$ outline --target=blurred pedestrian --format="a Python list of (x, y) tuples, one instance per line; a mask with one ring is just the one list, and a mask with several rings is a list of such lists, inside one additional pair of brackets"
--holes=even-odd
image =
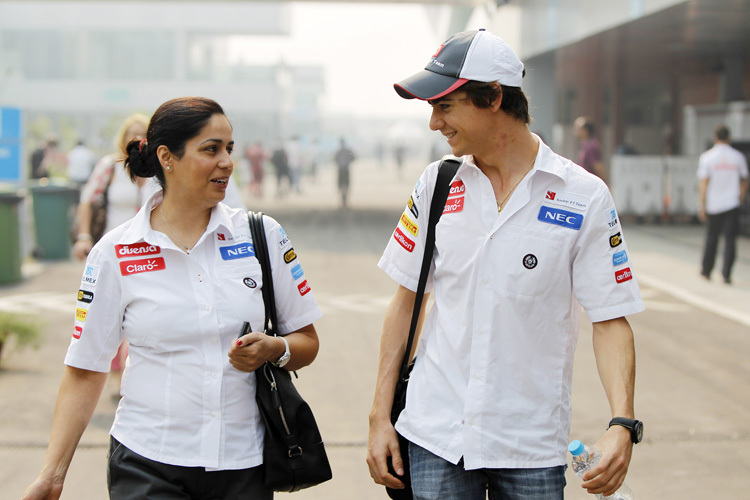
[(42, 144), (32, 152), (30, 159), (31, 173), (31, 179), (39, 179), (49, 177), (57, 173), (58, 170), (64, 169), (66, 161), (65, 155), (58, 150), (59, 142), (58, 138), (56, 134), (48, 134)]
[(407, 150), (405, 145), (399, 143), (394, 146), (393, 152), (397, 170), (398, 178), (401, 179), (402, 177), (404, 164)]
[(308, 169), (308, 174), (312, 183), (316, 182), (318, 168), (321, 161), (320, 156), (320, 151), (319, 142), (317, 138), (313, 138), (307, 149), (307, 154), (306, 154)]
[(251, 194), (259, 198), (263, 198), (264, 163), (268, 160), (269, 156), (259, 139), (247, 148), (245, 152), (245, 157), (250, 164), (251, 180), (249, 186), (249, 190)]
[(97, 159), (95, 154), (86, 146), (84, 141), (79, 139), (75, 147), (70, 150), (67, 155), (67, 176), (70, 183), (80, 190), (84, 186), (92, 172)]
[(353, 152), (346, 144), (345, 138), (341, 137), (339, 149), (334, 153), (334, 160), (337, 166), (337, 184), (341, 199), (341, 203), (342, 207), (347, 207), (350, 183), (350, 169), (351, 163), (355, 160), (355, 156)]
[(713, 134), (714, 147), (700, 155), (697, 175), (699, 180), (699, 216), (701, 221), (708, 222), (702, 262), (701, 276), (709, 280), (715, 262), (719, 236), (724, 233), (724, 250), (722, 274), (725, 283), (731, 284), (731, 274), (736, 254), (736, 239), (739, 233), (740, 219), (740, 209), (748, 190), (748, 166), (745, 156), (730, 145), (730, 130), (724, 125), (718, 125)]
[[(408, 453), (414, 499), (481, 500), (498, 498), (548, 500), (564, 498), (566, 445), (570, 426), (573, 356), (576, 349), (581, 305), (593, 324), (594, 351), (600, 375), (615, 420), (595, 445), (603, 454), (601, 462), (588, 473), (583, 484), (590, 493), (614, 493), (626, 475), (634, 442), (639, 442), (641, 423), (633, 419), (635, 360), (633, 334), (625, 315), (644, 310), (631, 268), (611, 195), (603, 181), (555, 153), (530, 131), (528, 101), (521, 87), (524, 66), (506, 42), (485, 30), (459, 32), (441, 45), (424, 70), (394, 85), (400, 97), (424, 99), (433, 107), (429, 127), (442, 133), (460, 163), (435, 232), (435, 256), (428, 267), (427, 286), (435, 295), (419, 344), (406, 395), (406, 405), (395, 426), (409, 444), (402, 450), (390, 418), (394, 391), (406, 345), (427, 234), (439, 162), (430, 164), (418, 181), (378, 266), (400, 285), (386, 312), (381, 342), (379, 367), (371, 415), (367, 464), (376, 483), (402, 488), (403, 456)], [(388, 472), (387, 458), (391, 457), (395, 473)]]
[(288, 172), (291, 190), (297, 193), (301, 193), (301, 175), (303, 159), (302, 149), (299, 137), (300, 136), (294, 135), (289, 140), (286, 145)]
[(232, 128), (220, 105), (209, 99), (192, 97), (170, 100), (156, 109), (144, 139), (128, 142), (125, 166), (133, 177), (156, 177), (163, 188), (152, 195), (134, 218), (105, 235), (89, 254), (79, 293), (73, 337), (67, 353), (54, 416), (52, 433), (40, 475), (26, 490), (22, 500), (57, 499), (76, 448), (93, 413), (105, 381), (109, 358), (123, 338), (130, 340), (131, 350), (122, 396), (110, 434), (107, 480), (111, 500), (172, 499), (273, 499), (273, 491), (264, 485), (262, 461), (264, 429), (255, 400), (255, 369), (267, 361), (293, 371), (312, 363), (318, 352), (318, 338), (312, 322), (322, 316), (303, 274), (284, 271), (284, 255), (294, 254), (291, 241), (276, 220), (264, 218), (277, 303), (280, 338), (254, 331), (237, 338), (244, 320), (259, 327), (264, 321), (260, 266), (255, 261), (246, 211), (227, 207), (222, 203), (232, 172)]
[(288, 158), (286, 150), (282, 141), (278, 139), (272, 152), (270, 160), (274, 168), (277, 180), (277, 198), (284, 198), (290, 188), (291, 182), (289, 168)]
[(579, 142), (579, 148), (577, 160), (577, 164), (581, 166), (589, 172), (597, 176), (606, 181), (605, 177), (606, 175), (605, 168), (602, 159), (601, 145), (595, 135), (595, 124), (589, 117), (581, 116), (574, 121), (574, 129), (575, 135)]

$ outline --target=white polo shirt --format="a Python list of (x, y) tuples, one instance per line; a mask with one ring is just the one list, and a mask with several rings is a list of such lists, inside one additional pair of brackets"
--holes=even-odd
[[(407, 396), (407, 404), (395, 428), (406, 438), (456, 465), (463, 456), (466, 469), (491, 468), (537, 468), (564, 465), (571, 415), (571, 381), (579, 324), (580, 303), (593, 323), (643, 311), (642, 302), (611, 195), (600, 179), (556, 154), (541, 142), (533, 170), (523, 179), (499, 216), (491, 181), (472, 163), (472, 157), (465, 157), (452, 183), (450, 195), (436, 230), (436, 249), (427, 290), (434, 288), (435, 302), (425, 323)], [(425, 170), (378, 265), (399, 284), (415, 292), (417, 286), (431, 200), (437, 173), (437, 161)]]
[[(165, 234), (150, 229), (149, 212), (162, 201), (161, 190), (147, 201), (136, 217), (107, 234), (94, 247), (87, 260), (79, 294), (73, 336), (65, 361), (66, 365), (105, 373), (123, 337), (129, 341), (129, 358), (122, 382), (122, 398), (110, 433), (126, 447), (147, 458), (172, 465), (205, 467), (211, 469), (237, 469), (253, 467), (262, 463), (263, 426), (255, 400), (255, 374), (238, 371), (229, 364), (228, 351), (245, 320), (257, 331), (263, 327), (262, 272), (254, 253), (246, 212), (219, 204), (213, 209), (207, 229), (189, 255), (179, 250)], [(280, 333), (284, 335), (314, 322), (322, 316), (292, 246), (281, 225), (267, 217), (265, 226), (272, 268)]]
[(745, 156), (740, 152), (727, 144), (717, 144), (702, 154), (699, 159), (699, 167), (697, 175), (699, 179), (710, 179), (707, 188), (705, 209), (707, 214), (719, 214), (739, 207), (741, 203), (740, 196), (740, 180), (748, 178), (748, 168)]

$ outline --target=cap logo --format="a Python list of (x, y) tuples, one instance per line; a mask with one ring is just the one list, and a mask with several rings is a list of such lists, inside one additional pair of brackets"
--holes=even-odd
[(434, 58), (438, 57), (438, 56), (445, 46), (444, 44), (442, 45), (440, 45), (440, 46), (436, 52), (431, 56)]

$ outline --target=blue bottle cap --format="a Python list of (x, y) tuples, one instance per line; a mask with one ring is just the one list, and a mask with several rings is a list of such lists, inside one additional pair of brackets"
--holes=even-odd
[(577, 456), (584, 452), (584, 446), (582, 442), (578, 440), (571, 441), (568, 447), (569, 452), (574, 456)]

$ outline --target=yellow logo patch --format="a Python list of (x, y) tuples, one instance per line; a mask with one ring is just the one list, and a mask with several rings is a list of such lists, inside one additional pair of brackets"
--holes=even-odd
[(85, 322), (86, 320), (87, 314), (87, 310), (82, 308), (77, 308), (76, 311), (76, 318), (78, 321)]
[(419, 230), (418, 225), (411, 220), (405, 212), (404, 212), (401, 217), (400, 221), (403, 226), (411, 233), (415, 236), (417, 235)]

